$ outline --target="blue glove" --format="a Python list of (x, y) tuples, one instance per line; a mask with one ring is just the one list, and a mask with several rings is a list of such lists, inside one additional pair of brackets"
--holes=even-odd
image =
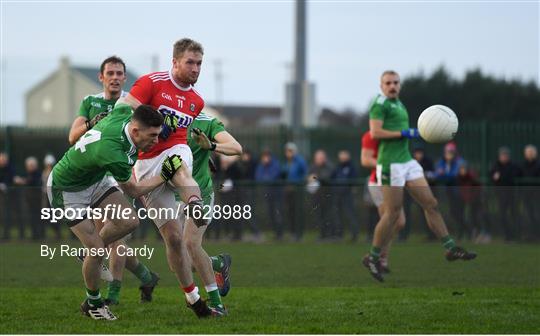
[(168, 125), (164, 124), (163, 123), (161, 133), (159, 134), (159, 138), (166, 140), (170, 135), (173, 131)]
[(402, 137), (410, 139), (418, 138), (420, 137), (418, 129), (414, 128), (410, 128), (408, 129), (402, 130), (401, 133)]
[(162, 130), (159, 136), (161, 138), (165, 140), (169, 137), (171, 133), (176, 132), (177, 126), (178, 128), (178, 123), (179, 119), (174, 112), (171, 112), (163, 109), (159, 109), (164, 118), (164, 122), (162, 126)]

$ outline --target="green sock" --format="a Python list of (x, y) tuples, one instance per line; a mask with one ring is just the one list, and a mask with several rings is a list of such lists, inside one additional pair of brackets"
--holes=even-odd
[(208, 294), (210, 302), (210, 306), (215, 307), (223, 306), (222, 305), (221, 297), (220, 297), (218, 289), (210, 291), (209, 290)]
[(140, 262), (139, 263), (133, 273), (141, 282), (142, 286), (148, 283), (153, 279), (149, 270), (145, 265)]
[(103, 302), (99, 289), (95, 290), (91, 290), (87, 288), (86, 289), (86, 293), (89, 304), (93, 306), (101, 306)]
[(381, 248), (374, 246), (372, 246), (370, 251), (370, 255), (375, 262), (377, 262), (380, 258), (381, 252)]
[(442, 242), (444, 247), (448, 250), (449, 250), (453, 249), (456, 245), (454, 240), (448, 235), (441, 239)]
[(214, 271), (219, 272), (223, 268), (224, 264), (223, 258), (220, 256), (211, 256), (210, 258), (212, 263), (212, 267)]
[(119, 301), (119, 297), (121, 288), (121, 281), (119, 280), (114, 280), (108, 284), (108, 294), (107, 298), (112, 301), (116, 303), (120, 302)]

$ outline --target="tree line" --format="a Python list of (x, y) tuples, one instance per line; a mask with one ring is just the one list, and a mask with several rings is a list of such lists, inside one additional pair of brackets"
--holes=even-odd
[(458, 80), (452, 77), (442, 65), (430, 75), (418, 74), (404, 78), (400, 98), (409, 111), (410, 120), (417, 120), (418, 116), (426, 107), (436, 104), (442, 104), (451, 107), (461, 120), (515, 121), (540, 121), (540, 89), (533, 81), (525, 82), (518, 80), (509, 80), (497, 78), (483, 73), (480, 69), (474, 69), (467, 72), (462, 80)]

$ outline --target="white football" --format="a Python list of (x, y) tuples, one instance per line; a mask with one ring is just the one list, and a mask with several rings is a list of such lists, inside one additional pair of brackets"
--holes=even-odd
[(419, 116), (417, 124), (420, 136), (427, 142), (432, 143), (444, 143), (452, 140), (455, 136), (458, 130), (459, 121), (453, 110), (446, 106), (442, 105), (434, 105), (425, 109)]

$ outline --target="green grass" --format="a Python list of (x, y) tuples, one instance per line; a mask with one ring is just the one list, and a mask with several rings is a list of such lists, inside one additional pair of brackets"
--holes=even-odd
[[(536, 245), (513, 245), (498, 243), (474, 247), (480, 257), (472, 262), (445, 262), (440, 244), (413, 242), (393, 246), (391, 263), (392, 271), (383, 285), (375, 282), (360, 264), (361, 257), (368, 248), (367, 244), (317, 244), (313, 243), (253, 244), (206, 244), (209, 253), (228, 251), (233, 257), (233, 288), (224, 301), (231, 314), (219, 320), (199, 320), (185, 307), (184, 300), (173, 275), (168, 269), (161, 243), (152, 240), (147, 246), (157, 248), (152, 259), (143, 261), (161, 275), (162, 280), (155, 292), (153, 304), (138, 304), (137, 280), (130, 274), (125, 275), (120, 306), (112, 308), (120, 320), (113, 322), (92, 321), (78, 313), (78, 307), (85, 294), (79, 264), (72, 257), (57, 257), (51, 260), (39, 256), (39, 244), (9, 243), (0, 246), (0, 316), (2, 333), (88, 333), (97, 334), (124, 333), (202, 333), (206, 334), (263, 333), (487, 333), (540, 333), (540, 247)], [(60, 243), (48, 243), (54, 248)]]

